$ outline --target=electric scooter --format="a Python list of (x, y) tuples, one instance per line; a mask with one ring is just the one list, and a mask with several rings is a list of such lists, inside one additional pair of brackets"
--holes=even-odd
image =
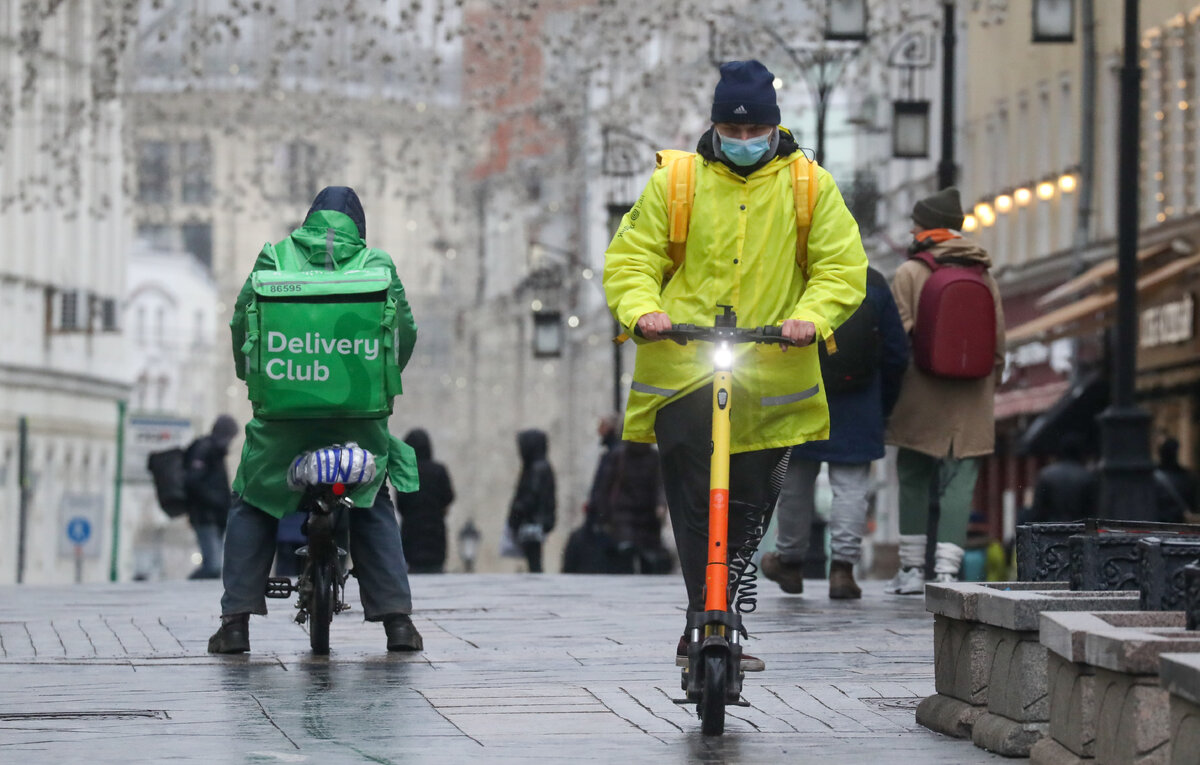
[(679, 703), (696, 703), (703, 735), (721, 735), (724, 730), (726, 705), (749, 706), (741, 697), (744, 672), (740, 669), (742, 653), (742, 625), (740, 613), (730, 607), (730, 570), (728, 549), (730, 433), (731, 428), (733, 345), (745, 343), (793, 344), (781, 335), (781, 327), (738, 328), (732, 306), (719, 305), (724, 312), (716, 316), (713, 328), (679, 323), (659, 333), (660, 337), (682, 343), (699, 341), (713, 344), (712, 450), (710, 468), (708, 551), (705, 581), (705, 610), (690, 615), (688, 627), (688, 666), (682, 670), (682, 686), (687, 698)]

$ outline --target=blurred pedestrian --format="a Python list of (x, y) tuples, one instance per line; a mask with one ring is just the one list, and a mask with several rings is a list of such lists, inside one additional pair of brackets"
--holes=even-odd
[(867, 522), (868, 500), (871, 489), (870, 463), (885, 456), (884, 425), (899, 396), (900, 383), (908, 361), (908, 340), (894, 299), (881, 272), (868, 267), (865, 299), (856, 312), (834, 332), (838, 353), (822, 356), (822, 373), (830, 414), (830, 439), (793, 446), (788, 471), (776, 505), (778, 531), (776, 550), (762, 556), (762, 571), (767, 578), (777, 582), (785, 593), (802, 593), (804, 560), (809, 548), (815, 504), (816, 481), (822, 462), (827, 463), (832, 496), (830, 523), (831, 562), (829, 576), (829, 597), (835, 599), (859, 599), (862, 593), (854, 579), (853, 568), (861, 559), (861, 545)]
[(1179, 459), (1180, 442), (1171, 436), (1162, 441), (1158, 450), (1159, 463), (1154, 472), (1157, 521), (1175, 523), (1194, 522), (1197, 504), (1197, 480), (1195, 475), (1180, 464)]
[(1039, 471), (1035, 485), (1033, 500), (1026, 521), (1033, 523), (1058, 522), (1070, 522), (1098, 516), (1098, 483), (1094, 472), (1085, 465), (1085, 447), (1083, 438), (1078, 433), (1068, 432), (1061, 437), (1058, 446), (1056, 460)]
[(201, 557), (201, 564), (189, 575), (189, 579), (208, 579), (220, 577), (222, 569), (222, 548), (231, 502), (230, 483), (225, 461), (229, 446), (239, 429), (233, 417), (224, 414), (217, 417), (209, 434), (193, 441), (187, 448), (184, 455), (184, 477), (188, 506), (189, 521), (195, 533)]
[(518, 432), (517, 440), (521, 463), (521, 469), (507, 520), (507, 525), (514, 541), (525, 557), (531, 573), (542, 573), (542, 548), (545, 537), (554, 527), (556, 519), (556, 492), (554, 472), (547, 459), (548, 441), (546, 433), (535, 428)]
[(659, 457), (654, 445), (637, 442), (621, 442), (614, 451), (613, 467), (608, 485), (604, 493), (607, 497), (607, 514), (605, 526), (624, 557), (631, 562), (630, 573), (655, 574), (669, 573), (673, 563), (662, 542), (662, 512), (665, 505)]
[(396, 493), (396, 506), (401, 518), (401, 537), (404, 554), (410, 573), (443, 573), (447, 549), (446, 516), (455, 497), (450, 477), (444, 465), (434, 460), (430, 436), (424, 429), (417, 428), (409, 431), (404, 440), (415, 451), (419, 481), (419, 490), (409, 493)]
[[(934, 571), (939, 582), (956, 580), (960, 570), (980, 457), (993, 453), (995, 430), (993, 403), (995, 384), (1004, 366), (1004, 320), (998, 289), (989, 272), (991, 261), (986, 251), (960, 233), (964, 218), (958, 189), (950, 187), (915, 202), (909, 259), (898, 267), (891, 286), (905, 329), (913, 340), (911, 360), (903, 378), (899, 399), (889, 420), (885, 442), (898, 446), (897, 465), (900, 513), (900, 570), (885, 589), (892, 594), (922, 594), (926, 577), (926, 543), (936, 541)], [(966, 289), (971, 282), (971, 300), (942, 300), (952, 287)], [(947, 328), (953, 334), (972, 336), (952, 350), (943, 343)], [(950, 376), (942, 366), (971, 362), (959, 376)], [(937, 504), (936, 529), (931, 529), (931, 505)], [(925, 291), (927, 284), (939, 289)]]

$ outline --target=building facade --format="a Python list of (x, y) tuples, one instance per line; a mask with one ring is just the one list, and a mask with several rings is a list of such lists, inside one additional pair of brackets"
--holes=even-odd
[(133, 384), (125, 363), (120, 306), (124, 288), (130, 216), (123, 191), (125, 112), (116, 96), (121, 85), (120, 46), (129, 29), (121, 6), (71, 0), (53, 5), (0, 3), (0, 227), (8, 241), (0, 255), (0, 359), (0, 552), (0, 583), (25, 582), (102, 581), (129, 563), (120, 539), (128, 530), (119, 520), (118, 466), (121, 458), (121, 411)]

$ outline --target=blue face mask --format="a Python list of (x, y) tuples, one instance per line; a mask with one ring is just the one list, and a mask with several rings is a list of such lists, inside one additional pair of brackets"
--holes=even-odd
[(746, 167), (754, 165), (762, 158), (769, 148), (771, 136), (770, 132), (762, 136), (744, 140), (727, 137), (718, 132), (722, 153), (733, 163), (741, 167)]

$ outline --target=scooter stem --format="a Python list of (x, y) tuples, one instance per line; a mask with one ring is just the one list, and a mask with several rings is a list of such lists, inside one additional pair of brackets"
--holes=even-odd
[(709, 545), (706, 572), (706, 611), (726, 611), (728, 607), (728, 526), (730, 417), (732, 374), (730, 370), (719, 368), (715, 371), (713, 385), (712, 435), (712, 449), (710, 465), (709, 525), (708, 532)]

